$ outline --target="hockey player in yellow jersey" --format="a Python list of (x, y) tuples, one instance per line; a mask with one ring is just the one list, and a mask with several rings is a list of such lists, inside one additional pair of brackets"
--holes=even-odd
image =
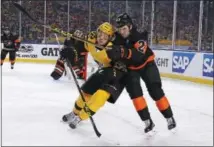
[[(96, 32), (90, 32), (87, 38), (89, 41), (105, 47), (105, 49), (97, 49), (94, 45), (87, 43), (84, 44), (86, 50), (88, 50), (94, 59), (98, 62), (104, 66), (98, 70), (98, 71), (91, 75), (81, 88), (84, 97), (86, 101), (86, 104), (83, 101), (82, 97), (80, 95), (75, 102), (73, 110), (69, 113), (63, 116), (62, 120), (69, 123), (70, 127), (75, 128), (78, 123), (82, 120), (85, 120), (89, 118), (89, 115), (94, 115), (105, 103), (107, 101), (111, 103), (115, 103), (120, 94), (125, 87), (119, 84), (119, 80), (123, 77), (126, 72), (126, 66), (121, 62), (114, 61), (114, 53), (110, 50), (114, 50), (118, 46), (113, 46), (111, 41), (114, 36), (114, 29), (112, 25), (106, 22), (99, 26)], [(85, 112), (84, 108), (87, 104), (89, 112)]]

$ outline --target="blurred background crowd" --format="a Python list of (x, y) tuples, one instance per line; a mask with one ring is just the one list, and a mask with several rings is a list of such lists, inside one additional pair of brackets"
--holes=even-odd
[[(28, 1), (21, 1), (21, 5), (35, 18), (39, 21), (50, 25), (54, 24), (61, 29), (71, 32), (74, 30), (78, 29), (86, 32), (91, 30), (95, 30), (97, 26), (103, 22), (108, 21), (113, 24), (115, 24), (115, 20), (118, 14), (126, 12), (132, 17), (135, 24), (140, 31), (146, 31), (151, 35), (152, 1), (114, 1), (94, 0), (88, 1), (84, 0), (78, 1), (53, 1), (49, 0), (45, 1)], [(14, 7), (10, 1), (2, 1), (1, 6), (1, 25), (3, 30), (6, 25), (14, 33), (18, 33), (23, 37), (23, 42), (30, 43), (55, 43), (54, 34), (48, 30), (42, 27), (37, 25), (26, 16), (21, 14)], [(176, 48), (182, 49), (197, 50), (199, 27), (199, 19), (200, 1), (178, 1), (177, 7), (176, 26)], [(154, 18), (153, 25), (154, 23), (152, 44), (157, 45), (161, 45), (165, 47), (170, 46), (171, 49), (173, 26), (173, 1), (154, 1)], [(208, 1), (204, 1), (203, 6), (202, 32), (201, 37), (202, 42), (201, 46), (201, 50), (211, 51), (213, 47), (214, 19), (213, 15), (214, 13), (213, 0)], [(20, 4), (20, 0), (16, 1)]]

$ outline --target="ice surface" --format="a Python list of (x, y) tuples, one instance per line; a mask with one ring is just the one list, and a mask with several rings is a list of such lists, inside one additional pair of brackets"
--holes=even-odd
[(156, 135), (148, 139), (143, 131), (144, 125), (137, 114), (131, 100), (125, 90), (115, 105), (107, 103), (94, 117), (97, 126), (103, 136), (101, 138), (97, 138), (89, 121), (82, 122), (76, 130), (70, 129), (67, 124), (61, 123), (61, 118), (63, 114), (70, 112), (77, 97), (78, 93), (73, 80), (69, 81), (67, 77), (64, 77), (58, 81), (53, 81), (50, 75), (55, 65), (28, 64), (24, 63), (17, 63), (14, 70), (11, 70), (9, 64), (5, 63), (2, 68), (2, 145), (37, 146), (48, 146), (97, 145), (101, 146), (116, 145), (127, 145), (144, 146), (153, 145), (157, 146), (176, 145), (213, 145), (213, 87), (196, 84), (177, 80), (163, 78), (163, 87), (172, 107), (178, 127), (175, 133), (168, 131), (166, 121), (158, 111), (154, 102), (149, 96), (144, 84), (142, 84), (144, 92), (149, 108), (150, 112), (155, 124)]

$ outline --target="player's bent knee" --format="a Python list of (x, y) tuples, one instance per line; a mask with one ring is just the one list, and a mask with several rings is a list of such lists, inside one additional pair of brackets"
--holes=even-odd
[(140, 83), (134, 83), (129, 85), (128, 86), (127, 84), (126, 89), (128, 93), (131, 98), (131, 99), (142, 96), (143, 94), (143, 93)]
[(148, 87), (148, 91), (150, 95), (154, 101), (158, 101), (159, 100), (165, 95), (160, 83), (154, 83), (156, 84), (152, 84)]
[(107, 101), (110, 96), (110, 95), (111, 94), (106, 91), (100, 89), (100, 90), (97, 91), (91, 98), (87, 103), (91, 111), (95, 112), (101, 108), (103, 105), (104, 107), (105, 102)]
[(104, 92), (104, 91), (110, 94), (111, 95), (113, 96), (111, 97), (116, 97), (117, 95), (117, 89), (115, 85), (113, 84), (106, 84), (102, 85), (100, 89)]
[(126, 90), (131, 98), (133, 99), (134, 98), (139, 97), (143, 95), (143, 93), (140, 83), (140, 77), (138, 75), (135, 74), (129, 75), (129, 78), (128, 76), (126, 80), (128, 80), (124, 83), (126, 83), (125, 87), (126, 85)]

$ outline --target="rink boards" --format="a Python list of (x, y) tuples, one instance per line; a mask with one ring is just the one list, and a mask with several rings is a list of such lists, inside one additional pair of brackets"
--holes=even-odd
[(159, 50), (154, 50), (154, 51), (156, 55), (156, 59), (155, 59), (162, 76), (172, 78), (191, 81), (191, 82), (195, 82), (203, 84), (213, 85), (213, 53), (209, 53), (189, 52), (179, 51)]
[[(213, 53), (204, 53), (181, 51), (159, 50), (154, 50), (156, 57), (156, 59), (155, 59), (162, 76), (172, 78), (183, 80), (187, 80), (193, 82), (211, 85), (213, 85)], [(17, 62), (21, 62), (44, 63), (50, 63), (55, 64), (59, 56), (59, 48), (63, 46), (56, 45), (34, 44), (22, 44), (18, 53), (17, 51)], [(94, 64), (93, 60), (92, 59), (90, 55), (89, 58), (89, 62), (90, 64)]]

